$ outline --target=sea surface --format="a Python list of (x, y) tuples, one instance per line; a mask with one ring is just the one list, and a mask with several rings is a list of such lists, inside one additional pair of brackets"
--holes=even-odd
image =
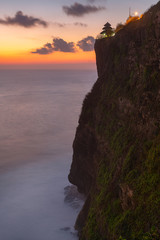
[(91, 88), (95, 81), (97, 76), (95, 71), (45, 70), (0, 70), (0, 240), (68, 240), (77, 239), (77, 234), (74, 229), (74, 224), (78, 213), (83, 203), (83, 196), (79, 195), (74, 187), (70, 185), (67, 179), (72, 159), (72, 144), (74, 137), (83, 100), (86, 94)]

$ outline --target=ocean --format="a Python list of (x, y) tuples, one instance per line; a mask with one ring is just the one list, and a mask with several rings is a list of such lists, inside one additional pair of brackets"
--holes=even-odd
[(77, 239), (77, 234), (74, 229), (74, 224), (78, 213), (83, 204), (83, 196), (79, 195), (74, 187), (70, 185), (67, 178), (72, 160), (72, 144), (74, 137), (83, 100), (86, 94), (89, 92), (97, 77), (96, 71), (86, 70), (85, 71), (75, 70), (0, 70), (0, 239), (5, 240), (68, 240)]

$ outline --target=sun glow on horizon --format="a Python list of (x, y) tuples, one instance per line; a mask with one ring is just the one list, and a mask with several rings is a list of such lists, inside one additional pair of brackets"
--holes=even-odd
[(53, 64), (66, 63), (71, 63), (92, 62), (90, 63), (95, 62), (95, 55), (94, 51), (88, 52), (84, 52), (80, 51), (76, 53), (71, 53), (55, 52), (51, 54), (45, 55), (33, 54), (28, 51), (21, 52), (13, 51), (12, 49), (12, 52), (8, 50), (9, 51), (5, 51), (4, 49), (4, 52), (0, 54), (0, 64), (31, 64), (44, 63), (48, 64), (55, 63)]
[[(47, 42), (52, 44), (52, 37), (43, 33), (46, 29), (41, 32), (40, 29), (22, 29), (18, 27), (14, 27), (2, 26), (1, 31), (1, 37), (0, 42), (1, 40), (0, 51), (0, 64), (40, 64), (38, 63), (49, 64), (70, 63), (74, 62), (78, 63), (83, 62), (95, 62), (95, 55), (94, 51), (83, 51), (76, 47), (76, 52), (72, 53), (68, 52), (53, 51), (55, 52), (48, 54), (39, 54), (31, 53), (38, 49), (43, 47)], [(68, 39), (62, 36), (67, 42), (72, 42), (72, 35), (68, 35)], [(35, 37), (31, 38), (30, 34)], [(49, 39), (48, 41), (45, 39)]]
[[(63, 9), (63, 5), (67, 3), (63, 0), (56, 2), (47, 0), (46, 2), (42, 1), (34, 0), (32, 7), (26, 2), (21, 1), (21, 4), (17, 3), (20, 1), (15, 1), (12, 10), (9, 8), (11, 0), (6, 0), (1, 5), (1, 10), (0, 19), (2, 20), (0, 25), (1, 29), (0, 48), (0, 64), (40, 64), (79, 63), (96, 63), (94, 51), (89, 51), (85, 49), (82, 51), (76, 44), (88, 37), (96, 38), (104, 24), (106, 20), (111, 23), (112, 27), (116, 26), (116, 23), (125, 21), (128, 11), (128, 5), (126, 0), (122, 0), (120, 5), (117, 0), (111, 1), (107, 3), (105, 1), (101, 1), (101, 5), (105, 5), (103, 11), (98, 11), (94, 13), (86, 13), (82, 16), (71, 16), (64, 13)], [(61, 48), (61, 51), (56, 51), (60, 49), (57, 47), (55, 52), (53, 47), (50, 53), (49, 50), (45, 56), (45, 49), (39, 54), (30, 52), (36, 52), (37, 49), (40, 50), (48, 44), (52, 45), (55, 38), (59, 38), (65, 41), (68, 46), (75, 44), (77, 51), (73, 53)], [(33, 18), (36, 22), (35, 25), (32, 21), (31, 26), (26, 27), (23, 22), (18, 19), (14, 19), (18, 11), (29, 20)], [(143, 0), (136, 3), (132, 3), (132, 8), (137, 9), (142, 13), (146, 9), (146, 5)], [(139, 14), (136, 10), (133, 16), (138, 17)], [(43, 20), (47, 23), (45, 27), (40, 20)], [(147, 0), (149, 8), (149, 1), (152, 3), (156, 0)], [(120, 8), (116, 8), (118, 4)], [(89, 45), (92, 42), (88, 41)]]

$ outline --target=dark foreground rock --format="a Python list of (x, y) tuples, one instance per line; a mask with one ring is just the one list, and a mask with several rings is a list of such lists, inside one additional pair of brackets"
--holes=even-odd
[(76, 223), (76, 227), (79, 231), (80, 239), (91, 240), (116, 240), (120, 239), (133, 240), (160, 240), (160, 235), (159, 231), (160, 227), (160, 1), (158, 4), (149, 9), (140, 20), (130, 23), (117, 33), (115, 37), (97, 40), (95, 46), (98, 73), (99, 77), (92, 90), (86, 97), (84, 101), (73, 146), (74, 151), (72, 164), (69, 176), (69, 181), (78, 187), (78, 190), (86, 195), (87, 199), (83, 208), (79, 215)]

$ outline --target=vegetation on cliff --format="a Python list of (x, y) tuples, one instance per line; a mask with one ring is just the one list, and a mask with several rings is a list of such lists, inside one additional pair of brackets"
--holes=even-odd
[(88, 198), (76, 222), (76, 227), (80, 233), (80, 239), (85, 240), (160, 240), (160, 1), (157, 4), (149, 9), (139, 21), (129, 23), (112, 38), (97, 40), (95, 45), (98, 73), (99, 77), (92, 90), (85, 98), (73, 146), (74, 151), (71, 169), (69, 176), (69, 180), (78, 187), (79, 191), (84, 192)]

